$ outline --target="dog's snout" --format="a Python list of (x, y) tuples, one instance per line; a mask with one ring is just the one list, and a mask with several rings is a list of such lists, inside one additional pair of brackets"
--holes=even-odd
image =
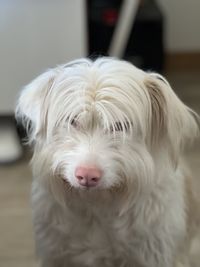
[(82, 166), (78, 166), (75, 171), (75, 177), (77, 178), (78, 182), (81, 186), (89, 187), (93, 187), (97, 186), (102, 176), (102, 170), (96, 166), (93, 166), (86, 165)]

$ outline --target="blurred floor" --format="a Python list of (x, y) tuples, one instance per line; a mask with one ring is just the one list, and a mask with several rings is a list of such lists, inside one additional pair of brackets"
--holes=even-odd
[[(37, 266), (34, 253), (34, 245), (31, 221), (31, 211), (29, 197), (31, 178), (31, 173), (28, 164), (28, 159), (26, 158), (15, 164), (0, 167), (0, 267), (35, 267)], [(169, 73), (166, 75), (175, 91), (181, 98), (181, 99), (200, 114), (200, 72), (190, 71), (192, 72), (177, 72)], [(195, 145), (193, 150), (188, 155), (188, 159), (190, 162), (191, 168), (195, 176), (200, 178), (200, 140)]]
[(0, 267), (37, 267), (35, 259), (33, 236), (32, 233), (31, 217), (31, 213), (29, 197), (30, 188), (31, 180), (31, 175), (30, 170), (28, 164), (28, 160), (26, 157), (15, 164), (0, 167)]

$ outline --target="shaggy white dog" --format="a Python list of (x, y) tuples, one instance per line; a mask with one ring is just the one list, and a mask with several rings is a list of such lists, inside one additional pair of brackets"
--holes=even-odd
[(191, 204), (194, 199), (191, 188), (191, 180), (184, 174), (180, 158), (184, 145), (196, 136), (198, 131), (193, 112), (180, 101), (164, 78), (157, 74), (145, 72), (124, 61), (108, 58), (100, 58), (93, 62), (87, 59), (81, 59), (48, 71), (40, 76), (22, 91), (16, 111), (17, 118), (22, 120), (28, 131), (29, 141), (34, 147), (34, 153), (32, 161), (34, 179), (32, 190), (33, 215), (38, 253), (44, 267), (157, 267), (190, 266), (190, 244), (192, 235), (199, 218), (195, 212), (191, 212), (191, 208), (198, 207), (197, 202)]

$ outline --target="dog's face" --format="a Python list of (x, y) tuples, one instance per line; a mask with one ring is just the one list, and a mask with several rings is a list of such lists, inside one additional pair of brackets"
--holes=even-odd
[(158, 75), (143, 72), (127, 62), (107, 58), (103, 58), (92, 62), (88, 60), (79, 60), (49, 71), (40, 76), (23, 90), (17, 106), (17, 117), (21, 117), (29, 131), (29, 141), (34, 144), (35, 150), (33, 161), (35, 176), (42, 180), (49, 181), (53, 184), (66, 182), (68, 186), (77, 189), (86, 189), (95, 190), (102, 189), (109, 190), (115, 188), (125, 187), (144, 188), (146, 184), (152, 184), (157, 168), (154, 164), (162, 158), (166, 165), (177, 161), (179, 151), (184, 141), (196, 132), (196, 124), (189, 110), (176, 96), (165, 79)]

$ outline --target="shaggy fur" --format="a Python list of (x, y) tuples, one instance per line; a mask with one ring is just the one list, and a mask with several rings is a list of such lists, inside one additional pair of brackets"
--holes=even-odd
[[(199, 222), (197, 211), (199, 206), (191, 188), (192, 180), (184, 173), (181, 161), (181, 154), (186, 143), (190, 142), (198, 133), (194, 112), (184, 105), (171, 89), (169, 84), (161, 75), (145, 72), (124, 61), (108, 58), (100, 58), (93, 62), (87, 59), (81, 59), (48, 71), (40, 76), (23, 90), (19, 99), (16, 112), (18, 119), (22, 121), (28, 131), (29, 143), (35, 148), (32, 161), (33, 173), (32, 199), (34, 224), (38, 253), (44, 267), (159, 267), (190, 266), (190, 244), (195, 227)], [(103, 173), (98, 185), (92, 187), (81, 186), (78, 182), (75, 173), (77, 166), (88, 164), (99, 168)], [(191, 213), (196, 204), (197, 209)]]

